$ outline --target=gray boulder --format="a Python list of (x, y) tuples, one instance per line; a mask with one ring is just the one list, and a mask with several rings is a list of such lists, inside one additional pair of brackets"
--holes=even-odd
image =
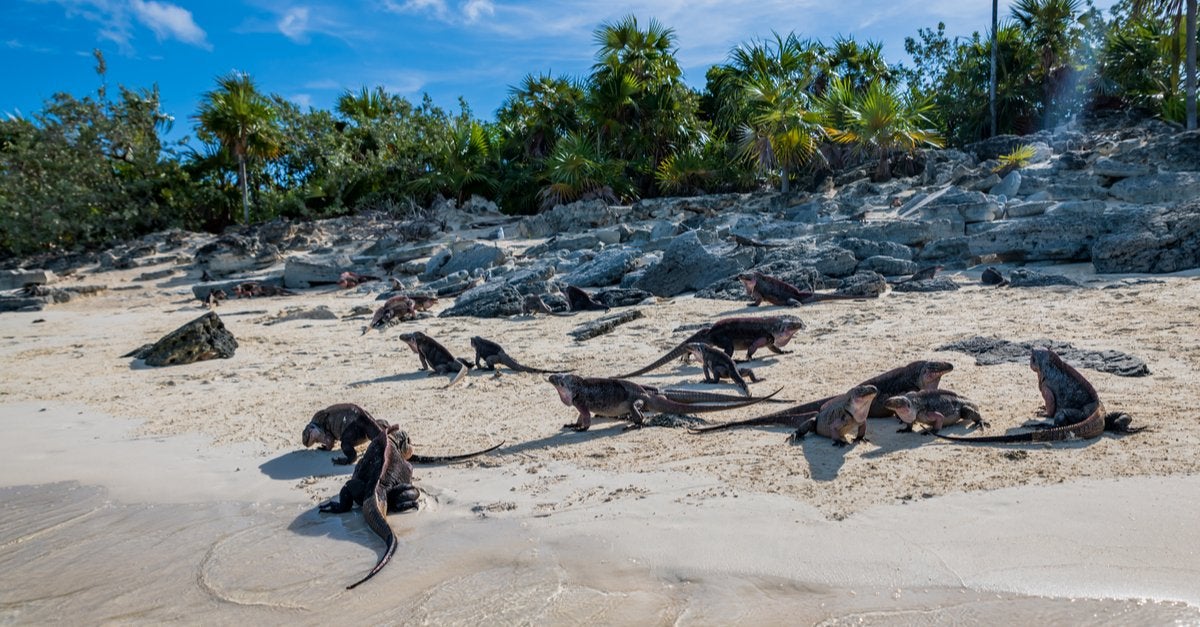
[(198, 249), (194, 257), (196, 265), (216, 275), (226, 275), (262, 269), (277, 263), (281, 258), (277, 246), (262, 243), (257, 239), (238, 234), (226, 234)]
[(916, 292), (923, 293), (927, 292), (948, 291), (958, 290), (960, 286), (954, 280), (947, 276), (937, 276), (930, 279), (915, 281), (908, 281), (894, 285), (893, 290), (897, 292)]
[(144, 346), (124, 356), (144, 360), (148, 366), (160, 366), (179, 365), (217, 358), (226, 359), (231, 358), (238, 347), (237, 341), (215, 312), (208, 312), (166, 335), (154, 344)]
[(522, 313), (523, 296), (513, 287), (507, 284), (499, 282), (493, 282), (466, 291), (457, 298), (453, 306), (443, 311), (438, 317), (447, 317), (468, 316), (482, 318), (491, 318), (515, 315)]
[(31, 270), (0, 270), (0, 290), (9, 290), (23, 287), (28, 284), (44, 285), (53, 282), (56, 278), (53, 272), (48, 270), (33, 269)]
[(445, 276), (461, 271), (473, 273), (477, 270), (485, 270), (505, 263), (508, 259), (508, 255), (503, 249), (489, 244), (479, 243), (457, 253), (453, 253), (445, 263), (432, 272), (437, 275)]
[(593, 299), (610, 308), (625, 307), (639, 304), (654, 297), (651, 293), (637, 289), (615, 288), (608, 288), (596, 292), (592, 294)]
[(674, 238), (664, 251), (662, 260), (656, 264), (649, 267), (633, 287), (645, 290), (659, 296), (671, 297), (690, 290), (698, 290), (737, 273), (742, 269), (735, 260), (712, 253), (703, 245), (696, 231), (690, 231)]
[(610, 207), (602, 200), (595, 199), (584, 201), (579, 201), (566, 205), (558, 205), (548, 211), (526, 218), (514, 225), (513, 230), (518, 237), (540, 238), (566, 232), (579, 232), (589, 229), (617, 224), (620, 220), (621, 216), (628, 212), (627, 208)]
[[(779, 279), (805, 291), (813, 291), (817, 288), (826, 286), (820, 273), (809, 265), (804, 265), (802, 261), (788, 260), (779, 260), (755, 267), (749, 270)], [(749, 298), (743, 285), (734, 275), (726, 279), (719, 281), (696, 293), (696, 297), (723, 300), (745, 300)]]
[(1008, 283), (1013, 287), (1036, 287), (1061, 286), (1080, 287), (1081, 285), (1076, 281), (1063, 275), (1043, 273), (1035, 270), (1024, 268), (1013, 270)]
[(918, 265), (912, 261), (879, 255), (867, 258), (858, 264), (857, 269), (858, 272), (871, 271), (887, 276), (891, 276), (910, 275), (918, 270)]
[(582, 264), (564, 276), (562, 281), (580, 287), (597, 287), (618, 284), (623, 276), (635, 267), (639, 255), (627, 249), (615, 248), (607, 248), (598, 253), (592, 260)]
[(1098, 273), (1166, 273), (1200, 267), (1200, 201), (1193, 201), (1179, 207), (1171, 209), (1156, 209), (1142, 214), (1141, 219), (1125, 224), (1121, 231), (1101, 236), (1092, 247), (1092, 261)]
[(349, 257), (345, 255), (294, 255), (286, 258), (283, 279), (284, 286), (290, 288), (306, 288), (313, 285), (334, 284), (338, 282), (342, 272), (351, 269), (352, 263)]
[(909, 260), (913, 259), (913, 251), (910, 247), (890, 241), (874, 241), (851, 237), (843, 239), (837, 242), (838, 246), (851, 252), (857, 259), (862, 260), (876, 256), (885, 256), (898, 259)]
[(842, 280), (841, 286), (836, 290), (836, 294), (866, 298), (876, 297), (885, 292), (889, 286), (886, 279), (878, 273), (870, 271), (857, 273)]
[(1126, 178), (1134, 176), (1144, 176), (1153, 174), (1154, 170), (1151, 166), (1145, 164), (1129, 163), (1116, 160), (1106, 157), (1101, 157), (1095, 162), (1092, 167), (1093, 174), (1113, 178)]
[(1014, 198), (1021, 188), (1022, 180), (1022, 174), (1017, 170), (1013, 170), (1006, 175), (1000, 182), (990, 188), (988, 193), (993, 196), (1004, 196), (1007, 198)]
[(1165, 172), (1151, 175), (1128, 177), (1114, 184), (1110, 190), (1112, 196), (1131, 203), (1145, 204), (1162, 203), (1194, 198), (1200, 195), (1200, 172)]
[(972, 235), (968, 238), (968, 245), (971, 256), (996, 255), (1002, 260), (1013, 261), (1030, 260), (1085, 261), (1090, 259), (1092, 246), (1098, 237), (1106, 233), (1123, 219), (1118, 210), (1096, 210), (1090, 207), (1068, 206), (1063, 203), (1039, 217), (1002, 221), (993, 229)]

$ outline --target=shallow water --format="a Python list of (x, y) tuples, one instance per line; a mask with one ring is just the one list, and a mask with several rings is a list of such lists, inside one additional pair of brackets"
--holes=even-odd
[(671, 624), (788, 623), (921, 625), (928, 624), (1196, 624), (1200, 611), (1182, 604), (1132, 601), (1055, 599), (938, 588), (915, 590), (843, 589), (778, 578), (652, 566), (616, 550), (606, 537), (543, 537), (525, 521), (463, 517), (444, 508), (389, 517), (402, 542), (392, 562), (373, 580), (350, 592), (343, 587), (369, 570), (382, 546), (357, 514), (321, 515), (310, 506), (231, 503), (129, 505), (113, 501), (104, 488), (68, 483), (0, 488), (0, 623), (203, 621), (208, 624), (252, 621), (261, 625), (335, 619), (407, 624)]

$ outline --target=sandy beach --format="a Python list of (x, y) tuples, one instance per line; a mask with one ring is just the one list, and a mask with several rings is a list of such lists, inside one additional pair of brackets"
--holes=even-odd
[[(318, 622), (337, 617), (403, 624), (742, 623), (902, 624), (1059, 622), (1129, 624), (1200, 623), (1200, 415), (1190, 394), (1200, 361), (1196, 330), (1200, 277), (1159, 275), (1144, 283), (1090, 274), (1087, 265), (1051, 268), (1088, 281), (1086, 288), (984, 289), (971, 271), (953, 273), (963, 290), (926, 294), (889, 292), (875, 301), (824, 303), (794, 310), (684, 297), (639, 307), (646, 316), (598, 338), (576, 343), (566, 332), (604, 314), (510, 319), (432, 318), (361, 336), (367, 318), (343, 318), (357, 305), (377, 306), (373, 296), (328, 288), (289, 297), (229, 301), (216, 310), (241, 345), (234, 359), (151, 369), (121, 355), (204, 313), (189, 292), (194, 276), (138, 283), (142, 270), (72, 276), (70, 284), (107, 284), (110, 290), (41, 311), (0, 315), (0, 423), (9, 435), (0, 444), (0, 622)], [(1068, 341), (1080, 348), (1121, 350), (1146, 360), (1152, 375), (1132, 379), (1084, 369), (1110, 410), (1127, 412), (1153, 432), (1048, 445), (960, 446), (900, 432), (894, 419), (871, 419), (868, 442), (840, 450), (818, 436), (792, 446), (783, 427), (733, 430), (700, 437), (668, 425), (623, 432), (624, 422), (601, 420), (583, 434), (560, 430), (575, 417), (541, 375), (471, 372), (457, 387), (425, 374), (397, 334), (419, 328), (465, 358), (474, 334), (499, 341), (523, 364), (607, 377), (648, 363), (689, 335), (683, 328), (729, 315), (799, 314), (808, 325), (780, 355), (756, 356), (757, 391), (799, 401), (840, 393), (865, 378), (915, 359), (945, 359), (956, 367), (941, 383), (978, 401), (994, 435), (1033, 419), (1041, 403), (1034, 373), (1024, 364), (977, 366), (971, 356), (935, 348), (970, 336)], [(417, 469), (423, 509), (388, 517), (401, 547), (386, 570), (357, 590), (342, 589), (370, 569), (382, 546), (357, 514), (318, 514), (315, 505), (335, 495), (350, 469), (330, 464), (334, 453), (300, 448), (300, 431), (316, 409), (351, 401), (408, 430), (421, 454), (454, 453), (507, 442), (498, 452), (473, 462)], [(699, 367), (674, 363), (638, 381), (736, 392), (732, 386), (703, 386)], [(323, 305), (340, 319), (273, 322), (290, 308)], [(761, 405), (701, 417), (714, 422), (754, 416), (782, 406)]]

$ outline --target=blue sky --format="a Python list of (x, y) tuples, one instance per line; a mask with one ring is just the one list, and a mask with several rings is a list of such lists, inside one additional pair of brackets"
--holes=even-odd
[[(453, 110), (461, 94), (478, 117), (490, 119), (512, 86), (528, 73), (586, 75), (593, 58), (592, 33), (599, 24), (633, 13), (644, 23), (651, 17), (676, 30), (679, 60), (689, 84), (703, 86), (705, 69), (724, 60), (729, 50), (743, 41), (770, 36), (771, 30), (829, 41), (838, 34), (883, 42), (888, 62), (904, 61), (903, 38), (943, 20), (952, 36), (988, 28), (991, 3), (986, 0), (843, 0), (839, 2), (808, 0), (643, 0), (637, 3), (623, 0), (349, 0), (341, 1), (265, 0), (182, 2), (159, 0), (4, 0), (0, 23), (0, 113), (31, 113), (56, 90), (85, 95), (98, 87), (91, 51), (99, 47), (107, 57), (109, 86), (148, 87), (157, 82), (166, 111), (176, 117), (175, 135), (192, 132), (192, 113), (217, 76), (236, 70), (249, 73), (263, 91), (276, 93), (307, 107), (330, 108), (343, 90), (379, 84), (416, 102), (427, 91), (440, 106)], [(1009, 2), (1002, 0), (1000, 15), (1007, 16)], [(1096, 0), (1105, 11), (1114, 0)]]

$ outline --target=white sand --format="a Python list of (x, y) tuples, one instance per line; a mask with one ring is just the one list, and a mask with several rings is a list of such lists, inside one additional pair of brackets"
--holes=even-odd
[[(370, 298), (331, 290), (296, 298), (232, 301), (217, 310), (242, 345), (233, 359), (162, 369), (137, 368), (118, 356), (200, 315), (182, 281), (79, 300), (38, 313), (0, 315), (0, 423), (8, 434), (0, 451), (0, 484), (13, 487), (68, 480), (102, 489), (80, 499), (83, 520), (106, 519), (103, 531), (49, 522), (57, 487), (23, 492), (6, 511), (0, 546), (19, 549), (0, 561), (0, 619), (115, 618), (126, 608), (142, 619), (197, 618), (195, 612), (273, 622), (325, 614), (419, 622), (574, 622), (580, 620), (708, 623), (772, 619), (908, 622), (1025, 618), (1042, 622), (1107, 616), (1124, 623), (1200, 619), (1199, 501), (1200, 413), (1192, 401), (1200, 353), (1195, 326), (1200, 280), (1175, 276), (1164, 283), (1111, 290), (966, 288), (953, 294), (889, 294), (874, 302), (822, 304), (797, 311), (809, 324), (784, 354), (752, 365), (769, 380), (756, 386), (798, 400), (837, 393), (882, 370), (922, 357), (949, 360), (957, 367), (942, 383), (979, 401), (997, 434), (1030, 419), (1040, 403), (1033, 374), (1024, 364), (978, 367), (964, 354), (937, 352), (932, 347), (973, 335), (1069, 341), (1082, 348), (1120, 348), (1148, 361), (1152, 377), (1123, 378), (1085, 370), (1110, 409), (1125, 411), (1157, 431), (1136, 436), (1023, 447), (962, 447), (895, 432), (894, 420), (871, 420), (869, 442), (841, 451), (819, 437), (791, 447), (782, 427), (693, 436), (680, 429), (658, 428), (622, 433), (617, 422), (599, 422), (587, 435), (559, 431), (573, 416), (541, 376), (475, 373), (448, 391), (445, 378), (416, 374), (417, 359), (389, 332), (358, 337), (364, 321), (295, 321), (264, 327), (268, 315), (237, 312), (325, 304), (341, 315)], [(507, 440), (499, 455), (458, 467), (419, 469), (418, 482), (430, 495), (422, 512), (390, 517), (403, 542), (395, 562), (369, 584), (389, 597), (365, 602), (340, 588), (370, 568), (380, 544), (355, 515), (320, 516), (313, 505), (335, 494), (346, 472), (329, 464), (330, 452), (298, 451), (300, 430), (315, 410), (336, 402), (355, 402), (406, 427), (424, 453), (458, 452)], [(609, 375), (647, 363), (682, 339), (675, 327), (747, 310), (737, 303), (681, 298), (645, 308), (647, 317), (587, 343), (572, 342), (564, 332), (601, 314), (513, 320), (436, 319), (403, 325), (424, 330), (464, 357), (475, 333), (499, 341), (528, 366), (567, 365), (586, 375)], [(106, 567), (93, 552), (72, 557), (70, 570), (24, 559), (74, 532), (83, 546), (126, 537), (130, 563), (167, 557), (173, 566), (151, 584), (175, 600), (156, 605), (137, 592), (144, 569), (129, 567), (97, 588), (86, 584)], [(700, 370), (674, 364), (642, 379), (657, 385), (697, 383)], [(1181, 601), (1188, 606), (1102, 601), (1066, 605), (1022, 596)], [(87, 276), (80, 282), (118, 285), (142, 271)], [(721, 420), (758, 415), (760, 406), (708, 417)], [(149, 529), (177, 540), (143, 546)], [(396, 613), (400, 598), (417, 605), (415, 614)]]

